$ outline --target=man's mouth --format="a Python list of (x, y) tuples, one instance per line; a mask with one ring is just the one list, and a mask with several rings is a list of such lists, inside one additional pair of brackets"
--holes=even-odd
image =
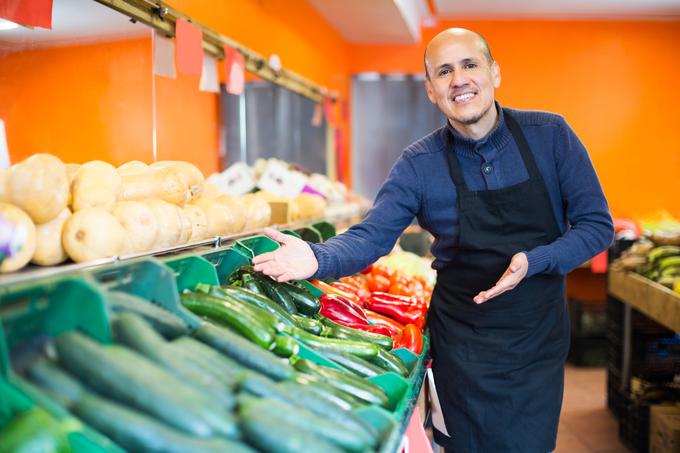
[(470, 102), (478, 93), (475, 91), (467, 91), (462, 93), (461, 93), (453, 97), (453, 101), (458, 104), (465, 104)]

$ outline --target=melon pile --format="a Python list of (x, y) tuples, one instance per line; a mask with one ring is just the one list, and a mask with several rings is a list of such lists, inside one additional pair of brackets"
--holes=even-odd
[(102, 161), (91, 161), (84, 164), (65, 164), (57, 157), (47, 154), (36, 154), (4, 170), (0, 170), (0, 231), (11, 231), (10, 252), (0, 265), (0, 272), (15, 271), (30, 262), (43, 266), (56, 265), (69, 259), (78, 262), (151, 251), (262, 227), (269, 224), (271, 211), (267, 201), (253, 194), (236, 197), (221, 194), (205, 182), (202, 172), (191, 163), (180, 161), (160, 161), (149, 165), (138, 161), (129, 162), (117, 167)]

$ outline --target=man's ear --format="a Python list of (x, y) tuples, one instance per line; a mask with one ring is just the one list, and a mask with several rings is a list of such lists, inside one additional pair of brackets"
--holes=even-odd
[(427, 95), (430, 101), (434, 104), (436, 104), (436, 98), (434, 94), (434, 89), (430, 80), (426, 77), (425, 81), (424, 82)]
[(501, 73), (500, 68), (497, 62), (495, 61), (494, 61), (491, 67), (493, 83), (494, 84), (494, 88), (499, 88), (501, 83)]

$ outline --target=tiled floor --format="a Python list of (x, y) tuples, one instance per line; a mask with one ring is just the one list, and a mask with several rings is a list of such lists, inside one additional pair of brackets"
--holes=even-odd
[(557, 441), (556, 453), (626, 453), (630, 452), (621, 443), (618, 438), (618, 422), (606, 406), (606, 370), (602, 368), (580, 368), (567, 365), (565, 376), (565, 391)]

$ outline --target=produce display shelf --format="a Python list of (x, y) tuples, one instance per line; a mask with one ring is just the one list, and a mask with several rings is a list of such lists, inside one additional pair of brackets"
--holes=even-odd
[(661, 285), (638, 274), (622, 270), (615, 270), (610, 268), (608, 278), (608, 293), (622, 302), (631, 306), (657, 322), (676, 332), (680, 332), (680, 295)]
[[(255, 235), (262, 234), (263, 229), (256, 229), (232, 235), (216, 237), (192, 243), (135, 254), (111, 257), (84, 263), (72, 263), (49, 267), (29, 266), (19, 271), (0, 275), (0, 287), (60, 275), (67, 274), (124, 261), (129, 261), (144, 257), (173, 255), (191, 251), (209, 250), (232, 244), (241, 239)], [(309, 228), (313, 231), (318, 230), (324, 240), (328, 238), (329, 229), (334, 233), (336, 228), (352, 221), (356, 216), (334, 216), (310, 219), (305, 221), (281, 225), (272, 225), (274, 228), (293, 231)]]

